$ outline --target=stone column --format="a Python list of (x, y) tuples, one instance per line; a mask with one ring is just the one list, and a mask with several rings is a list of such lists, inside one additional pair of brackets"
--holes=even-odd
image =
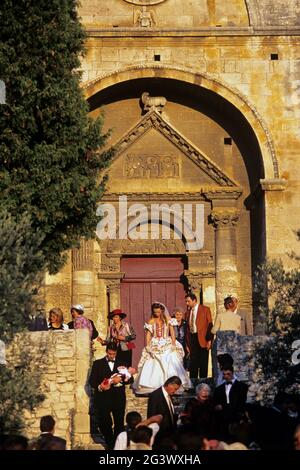
[(93, 302), (94, 292), (94, 273), (93, 258), (94, 260), (93, 251), (93, 241), (89, 240), (81, 239), (80, 248), (72, 250), (72, 263), (73, 267), (72, 290), (72, 304), (80, 303), (84, 305), (88, 317), (93, 317), (93, 310), (94, 306)]
[(239, 283), (237, 267), (236, 236), (236, 227), (239, 217), (239, 212), (236, 208), (225, 207), (214, 209), (211, 214), (211, 219), (215, 229), (215, 253), (216, 275), (216, 295), (217, 313), (223, 309), (223, 301), (225, 297), (231, 293), (237, 293)]
[[(292, 213), (287, 215), (286, 210), (285, 191), (287, 188), (287, 181), (283, 179), (275, 179), (269, 180), (261, 178), (260, 183), (262, 191), (264, 191), (265, 199), (266, 225), (266, 248), (269, 257), (286, 257), (287, 252), (291, 251), (290, 231), (291, 229), (286, 222), (289, 216), (293, 217)], [(295, 236), (295, 241), (296, 247), (298, 243)]]

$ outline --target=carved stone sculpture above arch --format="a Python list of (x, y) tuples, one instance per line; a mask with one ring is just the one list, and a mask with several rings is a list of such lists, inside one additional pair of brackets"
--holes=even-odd
[(160, 78), (174, 80), (194, 85), (210, 91), (215, 94), (223, 98), (231, 105), (240, 112), (251, 128), (256, 138), (259, 145), (263, 163), (264, 177), (267, 179), (275, 179), (279, 178), (279, 171), (278, 164), (271, 136), (266, 124), (253, 104), (238, 90), (231, 87), (223, 81), (204, 73), (200, 73), (193, 69), (184, 67), (176, 67), (167, 65), (150, 64), (152, 65), (134, 65), (109, 73), (101, 75), (94, 80), (83, 84), (84, 91), (87, 99), (92, 99), (93, 96), (111, 86), (121, 83), (141, 78)]

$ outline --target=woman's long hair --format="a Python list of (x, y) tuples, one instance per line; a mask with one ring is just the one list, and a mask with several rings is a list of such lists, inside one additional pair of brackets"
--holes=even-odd
[(156, 302), (151, 305), (151, 318), (154, 318), (154, 309), (160, 308), (160, 309), (162, 313), (162, 318), (165, 324), (169, 323), (168, 322), (165, 312), (165, 308), (161, 303), (157, 302)]

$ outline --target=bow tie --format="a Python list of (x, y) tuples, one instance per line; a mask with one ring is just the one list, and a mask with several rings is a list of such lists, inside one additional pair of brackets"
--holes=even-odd
[(113, 363), (114, 365), (115, 361), (116, 360), (108, 360), (108, 363)]
[(231, 385), (234, 383), (231, 381), (227, 382), (226, 381), (225, 385)]

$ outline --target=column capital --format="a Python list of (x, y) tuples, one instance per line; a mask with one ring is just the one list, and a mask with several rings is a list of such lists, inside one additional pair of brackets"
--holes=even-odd
[(219, 208), (221, 209), (216, 209), (211, 212), (210, 217), (215, 229), (227, 228), (231, 228), (236, 226), (238, 222), (240, 213), (240, 211), (234, 208)]
[(277, 178), (275, 179), (260, 179), (260, 185), (262, 190), (265, 191), (282, 191), (286, 190), (288, 182), (286, 181), (288, 180), (282, 179)]
[(106, 282), (107, 288), (111, 294), (117, 293), (116, 294), (120, 292), (120, 283), (121, 285), (120, 279), (107, 279)]

